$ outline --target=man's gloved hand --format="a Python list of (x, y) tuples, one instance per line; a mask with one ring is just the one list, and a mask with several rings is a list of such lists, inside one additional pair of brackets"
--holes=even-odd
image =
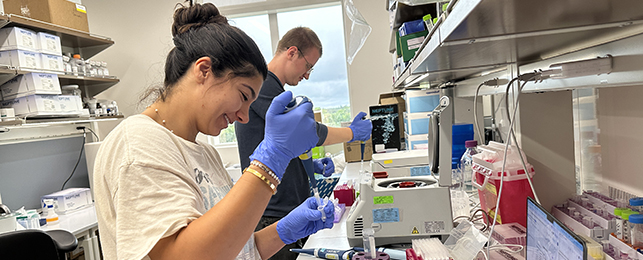
[(314, 170), (315, 173), (323, 174), (324, 177), (328, 177), (334, 173), (335, 171), (335, 167), (333, 162), (331, 158), (325, 157), (326, 158), (319, 159), (315, 159), (313, 160)]
[(258, 160), (269, 168), (281, 179), (291, 159), (314, 147), (318, 140), (312, 107), (312, 103), (308, 102), (304, 103), (287, 113), (283, 113), (287, 104), (292, 100), (292, 92), (286, 91), (274, 98), (266, 114), (266, 122), (264, 139), (258, 146), (250, 157), (250, 160)]
[(318, 204), (314, 197), (309, 197), (309, 198), (292, 211), (278, 222), (276, 228), (279, 236), (285, 244), (290, 244), (301, 238), (303, 238), (315, 233), (324, 228), (332, 228), (334, 219), (334, 204), (330, 200), (324, 208), (324, 210), (326, 217), (326, 221), (322, 222), (321, 218), (322, 214), (317, 209)]
[(349, 127), (353, 133), (353, 138), (348, 142), (359, 141), (364, 141), (369, 140), (372, 132), (372, 123), (370, 119), (363, 119), (367, 114), (364, 112), (360, 112), (353, 120)]

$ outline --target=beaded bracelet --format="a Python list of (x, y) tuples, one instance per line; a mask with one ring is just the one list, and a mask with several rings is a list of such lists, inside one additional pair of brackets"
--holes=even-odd
[(254, 160), (250, 163), (253, 165), (258, 167), (270, 175), (273, 179), (277, 180), (277, 185), (279, 185), (281, 181), (274, 172), (262, 163), (256, 160)]
[(273, 195), (276, 194), (277, 190), (275, 185), (270, 182), (265, 176), (255, 170), (250, 168), (246, 168), (244, 171), (244, 172), (246, 171), (251, 172), (251, 173), (259, 178), (267, 184), (269, 188), (273, 191)]

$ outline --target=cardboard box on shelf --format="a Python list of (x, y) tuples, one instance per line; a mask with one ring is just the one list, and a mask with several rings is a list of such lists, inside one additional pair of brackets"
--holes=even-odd
[(15, 49), (17, 50), (10, 50), (0, 51), (0, 65), (9, 65), (13, 67), (21, 68), (42, 69), (40, 53), (31, 51), (23, 50)]
[(9, 108), (14, 108), (16, 116), (76, 116), (80, 115), (81, 111), (78, 111), (78, 103), (79, 97), (75, 96), (71, 97), (70, 96), (50, 95), (39, 95), (38, 94), (7, 100), (0, 102), (0, 107)]
[(61, 94), (61, 88), (57, 74), (35, 73), (28, 73), (23, 75), (19, 75), (0, 86), (0, 90), (4, 100), (7, 100), (22, 97), (35, 94)]
[(89, 32), (86, 7), (66, 0), (3, 0), (4, 8), (4, 12), (8, 14), (14, 14), (50, 23), (65, 27), (82, 31)]
[[(355, 141), (348, 143), (344, 143), (344, 154), (346, 162), (361, 162), (361, 146), (359, 141)], [(372, 143), (372, 139), (370, 139), (365, 142), (364, 157), (364, 161), (369, 161), (372, 159), (373, 149)]]
[(38, 32), (37, 34), (38, 42), (39, 42), (38, 49), (41, 53), (61, 56), (62, 54), (62, 49), (60, 37), (58, 36), (42, 32)]
[(17, 49), (35, 51), (38, 49), (39, 44), (37, 34), (33, 31), (17, 27), (9, 27), (0, 29), (0, 50), (13, 50)]
[(397, 53), (398, 57), (402, 57), (405, 62), (411, 60), (414, 56), (416, 52), (422, 44), (429, 31), (422, 31), (403, 36), (400, 36), (399, 33), (396, 33), (396, 39)]
[(63, 72), (65, 68), (64, 67), (63, 59), (61, 55), (54, 55), (43, 53), (41, 53), (40, 56), (41, 57), (41, 61), (42, 69), (52, 71), (56, 71)]

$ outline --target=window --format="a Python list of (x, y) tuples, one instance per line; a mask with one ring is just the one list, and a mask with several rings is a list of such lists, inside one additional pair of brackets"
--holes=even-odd
[(350, 109), (344, 40), (341, 5), (279, 13), (277, 15), (280, 39), (289, 29), (299, 26), (309, 27), (316, 32), (322, 43), (323, 53), (316, 65), (308, 80), (302, 80), (296, 87), (286, 86), (286, 90), (290, 90), (296, 95), (304, 95), (312, 99), (316, 111), (321, 109), (324, 123), (330, 126), (339, 127), (341, 122), (350, 121)]
[[(335, 127), (339, 127), (341, 122), (350, 121), (350, 106), (345, 54), (342, 9), (340, 4), (320, 7), (304, 7), (294, 11), (278, 12), (267, 10), (268, 14), (240, 16), (230, 19), (230, 24), (238, 27), (248, 34), (258, 45), (267, 62), (272, 59), (275, 47), (272, 43), (276, 43), (280, 39), (272, 39), (271, 35), (281, 37), (290, 29), (299, 26), (309, 27), (316, 32), (322, 43), (324, 51), (308, 80), (303, 80), (296, 87), (286, 86), (286, 90), (290, 90), (296, 95), (305, 95), (313, 101), (316, 111), (321, 111), (324, 124)], [(209, 137), (210, 143), (217, 145), (224, 144), (233, 144), (237, 141), (232, 124), (217, 137)], [(270, 32), (278, 29), (278, 33)]]
[(270, 27), (267, 13), (262, 15), (242, 17), (230, 19), (230, 24), (239, 28), (242, 30), (252, 38), (258, 46), (262, 54), (266, 60), (266, 62), (270, 61), (273, 57), (271, 40), (270, 33)]

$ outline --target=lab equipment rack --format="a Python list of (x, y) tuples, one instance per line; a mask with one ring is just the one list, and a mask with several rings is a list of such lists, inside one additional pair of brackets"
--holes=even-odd
[[(516, 118), (517, 138), (537, 172), (534, 185), (546, 209), (581, 191), (583, 181), (579, 179), (579, 158), (588, 152), (584, 132), (591, 128), (594, 133), (593, 141), (601, 138), (603, 155), (603, 171), (596, 181), (604, 190), (618, 194), (643, 195), (643, 180), (630, 173), (635, 166), (634, 154), (642, 152), (636, 150), (637, 137), (624, 132), (629, 128), (643, 129), (634, 113), (643, 114), (643, 109), (631, 104), (643, 87), (643, 43), (643, 2), (634, 0), (617, 1), (603, 0), (528, 1), (514, 0), (452, 0), (424, 41), (414, 57), (393, 83), (392, 90), (421, 89), (440, 89), (456, 100), (463, 100), (471, 105), (480, 83), (496, 78), (509, 80), (526, 73), (550, 69), (558, 64), (600, 58), (611, 59), (611, 70), (584, 76), (528, 82), (523, 89)], [(477, 94), (478, 103), (484, 97), (491, 97), (491, 104), (503, 98), (507, 83), (497, 87), (483, 86)], [(596, 111), (603, 109), (597, 117), (575, 120), (579, 109), (584, 107)], [(491, 116), (498, 118), (497, 125), (504, 136), (509, 126), (501, 109)], [(473, 123), (472, 119), (461, 116), (472, 112), (459, 113), (456, 106), (454, 123)], [(408, 19), (401, 12), (396, 12), (392, 24), (397, 26)], [(516, 94), (509, 97), (509, 109), (513, 112)], [(414, 1), (419, 4), (442, 3), (446, 1)], [(386, 6), (387, 10), (397, 4), (390, 0)], [(393, 43), (397, 29), (393, 26), (391, 35)], [(394, 53), (395, 47), (391, 44), (388, 52)], [(514, 94), (520, 82), (512, 87)], [(601, 119), (604, 125), (598, 129)], [(633, 87), (626, 90), (622, 87)]]

